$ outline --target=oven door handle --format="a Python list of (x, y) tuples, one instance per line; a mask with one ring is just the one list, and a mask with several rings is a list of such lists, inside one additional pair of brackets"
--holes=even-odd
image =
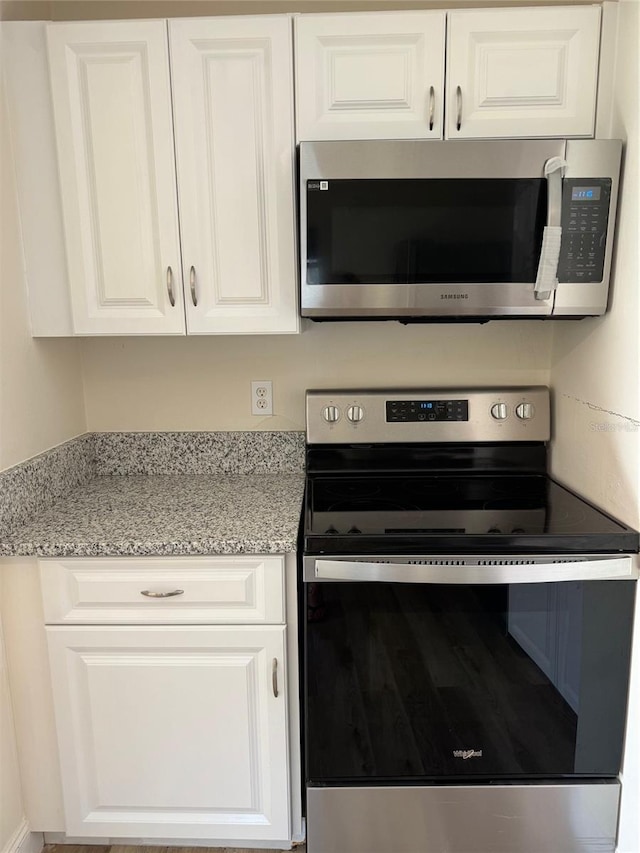
[(463, 558), (407, 563), (315, 559), (313, 577), (305, 576), (306, 581), (333, 581), (413, 583), (480, 585), (485, 584), (521, 584), (613, 579), (625, 579), (632, 580), (638, 578), (638, 570), (633, 564), (630, 556), (610, 557), (592, 556), (566, 562), (545, 562), (531, 563), (496, 564), (490, 560), (466, 563)]

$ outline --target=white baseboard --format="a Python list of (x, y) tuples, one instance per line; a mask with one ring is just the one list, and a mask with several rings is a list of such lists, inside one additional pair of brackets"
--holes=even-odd
[[(161, 847), (186, 847), (190, 848), (205, 847), (213, 849), (220, 848), (224, 851), (240, 849), (245, 850), (251, 849), (256, 851), (265, 850), (275, 850), (290, 851), (293, 845), (291, 841), (271, 841), (202, 839), (152, 838), (133, 837), (129, 838), (91, 837), (81, 837), (69, 836), (64, 833), (45, 833), (44, 837), (46, 844), (64, 844), (77, 846), (92, 845), (109, 846), (118, 845), (142, 847), (146, 846)], [(37, 851), (30, 851), (30, 853), (37, 853)]]
[(44, 843), (44, 837), (42, 833), (34, 832), (30, 832), (26, 820), (23, 819), (1, 852), (2, 853), (41, 853)]

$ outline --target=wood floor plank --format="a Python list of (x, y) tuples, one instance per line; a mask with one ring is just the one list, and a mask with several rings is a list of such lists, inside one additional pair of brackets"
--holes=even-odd
[(62, 845), (56, 844), (48, 844), (44, 846), (42, 853), (110, 853), (111, 847), (108, 845), (80, 845), (66, 844)]

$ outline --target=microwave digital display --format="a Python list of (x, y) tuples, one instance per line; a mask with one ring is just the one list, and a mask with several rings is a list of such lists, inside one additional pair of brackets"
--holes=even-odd
[(601, 187), (599, 186), (583, 187), (579, 186), (575, 186), (572, 188), (571, 201), (599, 201), (601, 197)]

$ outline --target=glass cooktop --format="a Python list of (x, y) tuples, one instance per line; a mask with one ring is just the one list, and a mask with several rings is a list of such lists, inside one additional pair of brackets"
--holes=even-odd
[(307, 482), (305, 522), (305, 539), (307, 552), (348, 553), (398, 550), (405, 553), (416, 549), (470, 551), (486, 547), (546, 551), (635, 551), (638, 546), (638, 535), (544, 475), (532, 474), (486, 475), (476, 474), (463, 476), (430, 474), (402, 475), (345, 476), (310, 476)]

